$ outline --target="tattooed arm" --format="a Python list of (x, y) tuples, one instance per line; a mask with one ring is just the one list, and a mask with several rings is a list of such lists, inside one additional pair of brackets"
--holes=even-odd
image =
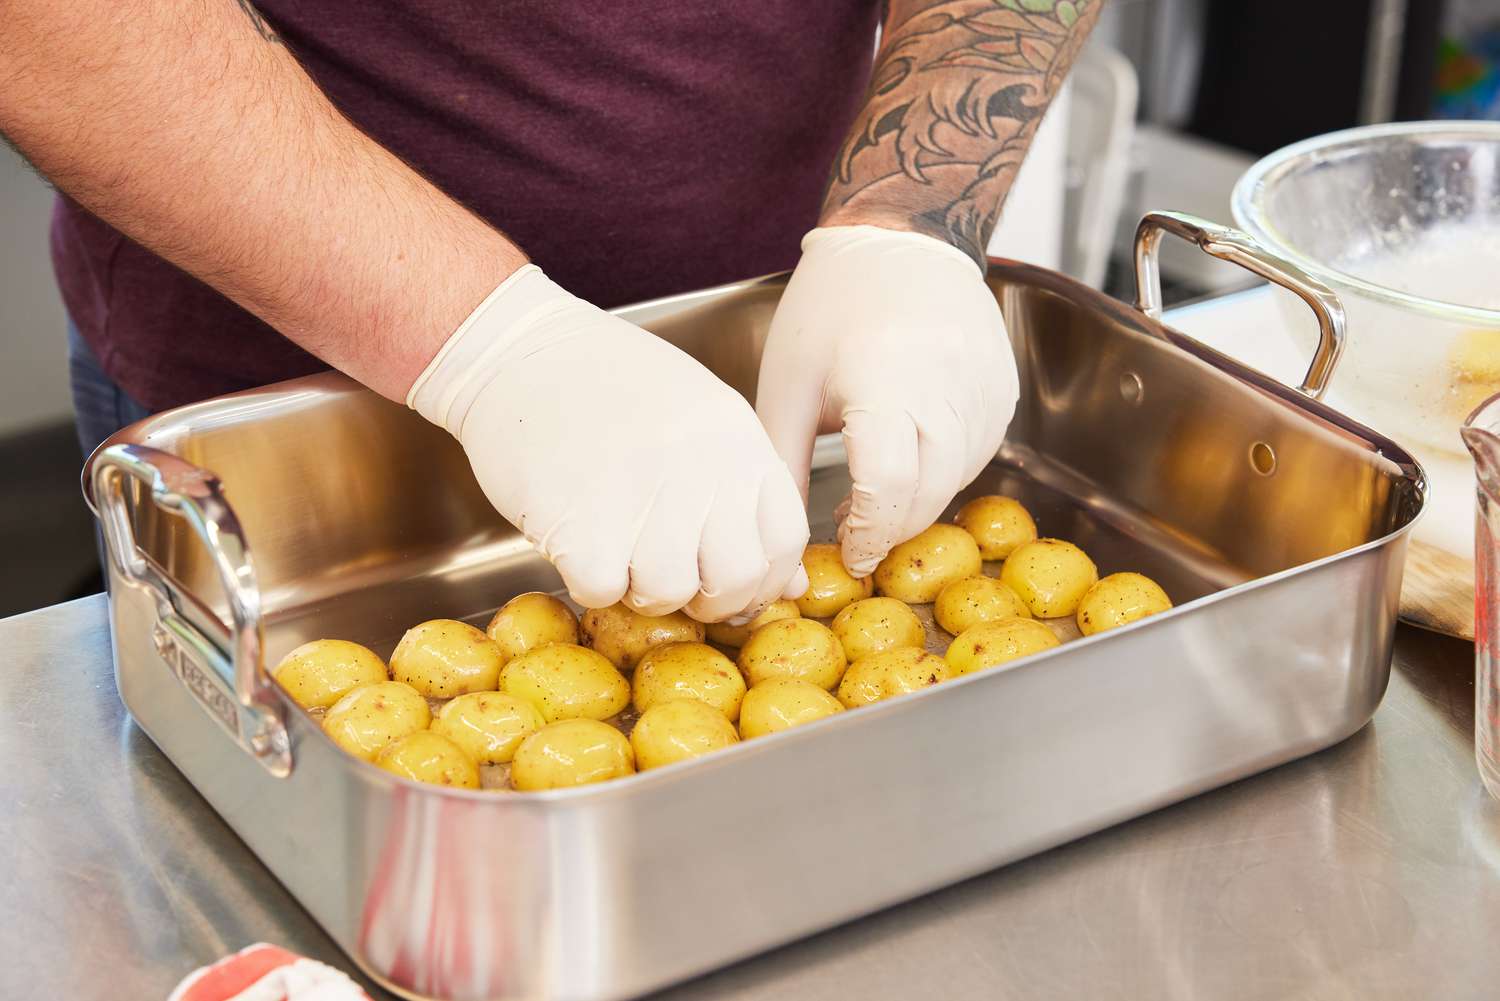
[(399, 399), (444, 339), (497, 284), (526, 260), (516, 247), (347, 122), (308, 77), (249, 0), (73, 0), (0, 0), (0, 130), (57, 187), (125, 234), (221, 291), (305, 348), (388, 396)]
[(838, 159), (819, 226), (804, 238), (802, 256), (773, 319), (762, 360), (756, 408), (775, 445), (805, 492), (815, 434), (842, 431), (853, 484), (839, 529), (843, 560), (854, 575), (868, 575), (893, 546), (925, 529), (996, 454), (1019, 397), (1018, 375), (996, 299), (984, 282), (984, 251), (1020, 162), (1047, 107), (1104, 0), (892, 0), (870, 95)]
[(821, 219), (824, 226), (867, 224), (922, 233), (944, 240), (980, 262), (1007, 194), (1042, 117), (1099, 14), (1104, 0), (892, 0), (869, 97), (838, 157)]

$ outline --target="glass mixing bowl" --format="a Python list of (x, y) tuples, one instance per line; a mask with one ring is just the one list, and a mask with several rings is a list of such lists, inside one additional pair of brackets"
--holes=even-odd
[[(1237, 224), (1268, 249), (1298, 264), (1338, 292), (1347, 312), (1347, 346), (1329, 391), (1340, 407), (1398, 441), (1419, 443), (1456, 455), (1464, 450), (1458, 430), (1468, 412), (1500, 389), (1500, 123), (1426, 122), (1373, 126), (1332, 133), (1289, 146), (1260, 160), (1237, 182), (1231, 202)], [(1304, 305), (1286, 294), (1282, 306), (1289, 330), (1309, 352), (1317, 344), (1317, 329)]]

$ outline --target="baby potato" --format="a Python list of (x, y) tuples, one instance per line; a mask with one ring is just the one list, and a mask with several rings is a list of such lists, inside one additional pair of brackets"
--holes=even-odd
[(430, 727), (431, 731), (449, 739), (478, 764), (501, 764), (510, 762), (523, 739), (545, 726), (545, 721), (537, 707), (527, 700), (499, 692), (477, 692), (459, 696), (442, 707)]
[(792, 678), (770, 678), (751, 688), (743, 701), (739, 723), (740, 738), (746, 740), (777, 732), (843, 711), (845, 707), (829, 692), (809, 682)]
[(853, 578), (843, 565), (839, 544), (818, 543), (806, 546), (802, 563), (810, 581), (807, 591), (796, 599), (796, 605), (803, 616), (815, 618), (833, 616), (850, 603), (873, 595), (874, 584), (871, 578)]
[(947, 584), (939, 593), (934, 605), (934, 615), (940, 627), (955, 636), (976, 623), (1014, 618), (1030, 618), (1032, 612), (1010, 586), (997, 579), (981, 575), (961, 579)]
[(501, 671), (499, 682), (501, 692), (530, 702), (538, 708), (547, 724), (575, 718), (602, 720), (618, 714), (629, 704), (630, 684), (603, 655), (582, 646), (556, 643), (534, 649), (514, 659)]
[(1169, 609), (1173, 605), (1165, 591), (1153, 580), (1139, 573), (1123, 572), (1104, 576), (1087, 591), (1077, 607), (1076, 619), (1080, 630), (1085, 636), (1108, 630)]
[(386, 680), (388, 676), (385, 663), (372, 651), (356, 643), (334, 639), (318, 639), (300, 645), (285, 656), (272, 672), (274, 679), (304, 709), (325, 709), (337, 702), (341, 697), (358, 686)]
[(631, 671), (646, 652), (653, 647), (670, 642), (702, 642), (705, 638), (705, 627), (680, 611), (661, 616), (642, 615), (622, 603), (603, 609), (586, 610), (581, 620), (582, 643), (606, 657), (621, 671)]
[(807, 617), (773, 622), (756, 631), (741, 649), (738, 664), (748, 684), (753, 687), (770, 678), (800, 678), (830, 691), (837, 686), (847, 665), (846, 657), (838, 639), (828, 627)]
[(377, 766), (396, 775), (415, 781), (458, 788), (477, 789), (481, 786), (478, 765), (453, 740), (432, 731), (417, 731), (390, 743), (380, 751), (375, 760)]
[(742, 700), (746, 690), (744, 679), (734, 662), (714, 648), (702, 643), (668, 643), (654, 648), (639, 661), (632, 682), (632, 697), (635, 708), (643, 713), (657, 704), (676, 699), (695, 699), (714, 707), (731, 723), (738, 719)]
[(1060, 641), (1049, 627), (1033, 619), (1017, 618), (994, 622), (984, 622), (971, 627), (957, 636), (946, 651), (945, 658), (954, 677), (980, 670), (1061, 645)]
[(541, 592), (529, 592), (517, 596), (505, 603), (492, 617), (486, 629), (487, 634), (500, 650), (503, 665), (515, 657), (537, 647), (552, 643), (578, 644), (578, 619), (570, 607), (554, 596)]
[(1037, 539), (1037, 529), (1032, 516), (1020, 502), (1008, 497), (997, 495), (987, 495), (972, 499), (962, 507), (955, 518), (955, 523), (973, 536), (984, 560), (998, 560), (1006, 558), (1017, 546)]
[(1091, 559), (1077, 546), (1062, 540), (1043, 538), (1020, 546), (1007, 558), (999, 578), (1013, 589), (1037, 618), (1053, 618), (1074, 615), (1083, 596), (1098, 579), (1097, 568)]
[(902, 647), (881, 652), (853, 661), (838, 687), (838, 699), (845, 706), (852, 709), (896, 696), (907, 694), (939, 683), (949, 678), (952, 672), (950, 666), (943, 658), (918, 647)]
[(630, 740), (638, 770), (643, 771), (697, 757), (729, 746), (740, 741), (734, 726), (717, 708), (693, 699), (679, 699), (655, 704), (644, 712), (631, 731)]
[(362, 686), (347, 693), (328, 710), (321, 725), (325, 733), (343, 750), (366, 761), (373, 761), (385, 746), (395, 740), (428, 727), (431, 716), (427, 700), (409, 685), (396, 681), (381, 681)]
[(887, 597), (871, 597), (854, 602), (844, 608), (835, 616), (831, 628), (839, 640), (847, 659), (851, 664), (867, 656), (899, 647), (921, 647), (925, 641), (925, 629), (914, 611), (902, 601)]
[(1449, 387), (1449, 392), (1445, 398), (1448, 411), (1455, 422), (1462, 424), (1472, 412), (1500, 390), (1500, 382), (1492, 383), (1479, 383), (1460, 380)]
[(873, 576), (878, 593), (912, 604), (931, 603), (946, 584), (965, 577), (979, 575), (983, 567), (978, 545), (972, 535), (955, 525), (935, 524), (913, 538), (896, 546), (877, 567)]
[(470, 692), (495, 689), (503, 660), (499, 647), (482, 631), (464, 622), (448, 619), (433, 619), (408, 629), (391, 655), (391, 672), (393, 678), (432, 698), (449, 698)]
[(1461, 381), (1490, 384), (1500, 382), (1500, 329), (1474, 328), (1464, 332), (1453, 341), (1450, 360), (1456, 378)]
[(712, 623), (706, 625), (707, 640), (721, 645), (734, 648), (741, 647), (750, 634), (761, 627), (771, 622), (801, 616), (796, 603), (789, 599), (778, 599), (770, 604), (749, 622), (739, 626), (732, 626), (726, 623)]
[(627, 776), (635, 772), (634, 754), (629, 740), (615, 727), (595, 720), (579, 718), (549, 724), (525, 739), (517, 750), (511, 765), (511, 783), (518, 791), (536, 791), (579, 786)]

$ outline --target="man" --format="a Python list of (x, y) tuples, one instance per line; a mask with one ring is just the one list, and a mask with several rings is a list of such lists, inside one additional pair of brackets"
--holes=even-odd
[[(258, 10), (246, 0), (0, 0), (0, 130), (63, 192), (54, 226), (54, 258), (71, 318), (85, 437), (96, 442), (132, 415), (333, 365), (456, 435), (489, 499), (556, 565), (575, 600), (592, 607), (623, 600), (648, 613), (682, 607), (704, 621), (741, 617), (804, 586), (805, 492), (814, 434), (843, 429), (855, 486), (839, 533), (846, 566), (860, 576), (931, 521), (998, 449), (1016, 401), (1017, 376), (996, 304), (983, 283), (983, 249), (1032, 135), (1095, 18), (1103, 0), (890, 0), (868, 96), (863, 91), (878, 10), (873, 0), (764, 0), (751, 4), (630, 0), (606, 4), (269, 0)], [(599, 308), (777, 270), (797, 264), (770, 331), (755, 411), (692, 359)]]

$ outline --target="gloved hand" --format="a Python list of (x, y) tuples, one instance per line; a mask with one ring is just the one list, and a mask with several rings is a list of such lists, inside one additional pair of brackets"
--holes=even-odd
[(867, 576), (892, 547), (925, 529), (997, 453), (1018, 400), (1018, 373), (998, 305), (975, 262), (956, 248), (928, 236), (865, 225), (815, 228), (802, 240), (803, 253), (773, 319), (759, 375), (757, 412), (805, 495), (815, 434), (842, 430), (854, 483), (839, 531), (843, 561), (852, 575)]
[(794, 481), (746, 401), (696, 361), (660, 339), (565, 292), (533, 265), (524, 266), (497, 288), (453, 334), (408, 391), (407, 404), (460, 440), (486, 497), (558, 568), (574, 600), (586, 607), (603, 607), (620, 600), (649, 615), (682, 608), (699, 620), (714, 621), (750, 613), (779, 596), (800, 594), (807, 586), (799, 561), (808, 536), (806, 514)]

